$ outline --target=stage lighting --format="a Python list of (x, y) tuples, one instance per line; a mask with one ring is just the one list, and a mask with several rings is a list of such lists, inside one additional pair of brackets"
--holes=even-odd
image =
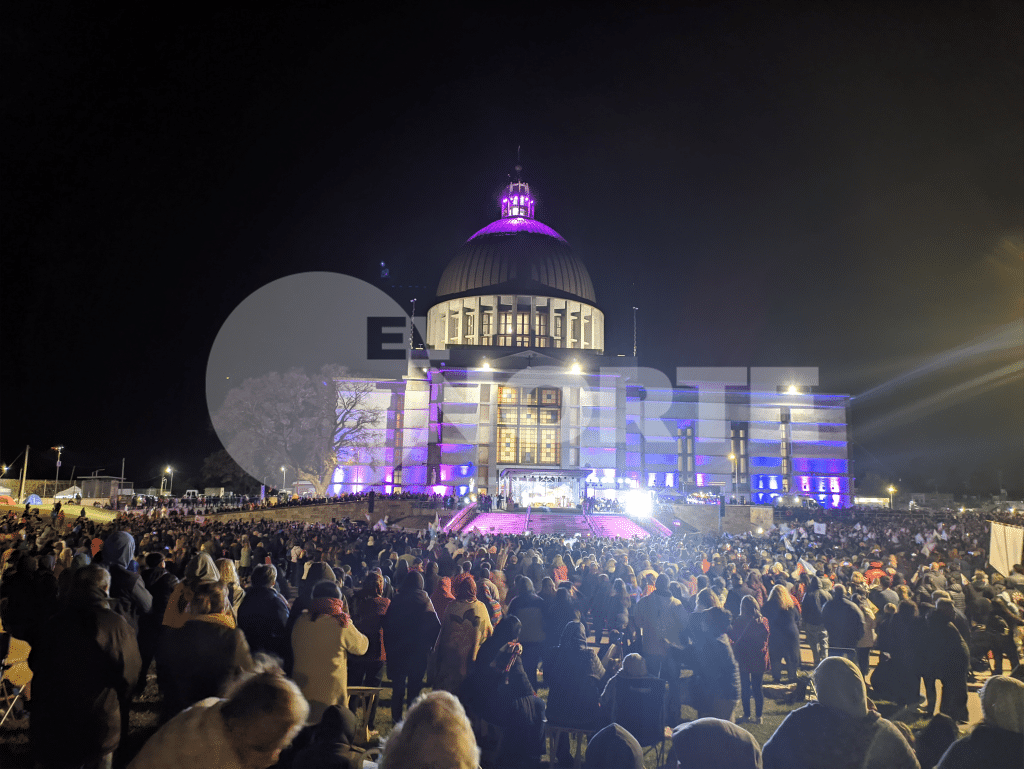
[(622, 495), (624, 506), (628, 515), (644, 518), (650, 517), (653, 511), (653, 504), (649, 493), (641, 490), (632, 490)]

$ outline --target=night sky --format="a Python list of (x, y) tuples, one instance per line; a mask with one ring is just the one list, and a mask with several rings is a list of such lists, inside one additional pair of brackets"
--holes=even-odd
[(640, 364), (652, 366), (807, 365), (820, 367), (821, 390), (854, 394), (852, 455), (859, 476), (869, 471), (915, 486), (995, 492), (999, 470), (1010, 492), (1024, 493), (1024, 5), (1018, 2), (929, 3), (723, 3), (702, 6), (558, 3), (542, 10), (495, 2), (455, 15), (442, 4), (374, 5), (355, 12), (336, 4), (194, 13), (179, 5), (103, 9), (91, 4), (5, 4), (2, 21), (3, 84), (0, 459), (9, 463), (31, 443), (30, 477), (53, 477), (55, 443), (66, 445), (62, 475), (125, 470), (137, 486), (156, 485), (165, 462), (186, 479), (219, 444), (210, 427), (203, 385), (207, 356), (222, 322), (247, 295), (272, 280), (297, 272), (327, 269), (374, 281), (384, 260), (395, 283), (414, 286), (423, 312), (447, 261), (473, 232), (499, 216), (497, 198), (522, 149), (523, 176), (538, 197), (537, 217), (563, 234), (589, 268), (607, 321), (607, 352), (632, 352), (632, 305), (639, 306)]

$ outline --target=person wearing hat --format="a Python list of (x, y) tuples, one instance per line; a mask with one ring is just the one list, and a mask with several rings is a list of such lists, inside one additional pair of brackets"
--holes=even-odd
[(832, 769), (919, 769), (919, 764), (912, 748), (898, 729), (875, 711), (869, 709), (865, 682), (857, 666), (845, 657), (829, 657), (816, 667), (813, 676), (818, 700), (791, 712), (763, 747), (764, 769), (818, 769), (823, 766)]

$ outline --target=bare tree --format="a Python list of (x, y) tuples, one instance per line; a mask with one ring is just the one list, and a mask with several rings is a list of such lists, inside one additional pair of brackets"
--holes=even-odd
[(227, 437), (227, 450), (238, 463), (255, 477), (269, 476), (277, 480), (282, 466), (295, 478), (311, 483), (319, 497), (324, 495), (338, 464), (372, 463), (373, 452), (379, 442), (376, 428), (382, 421), (384, 411), (371, 403), (375, 387), (372, 381), (351, 378), (344, 367), (329, 365), (312, 375), (296, 368), (281, 374), (275, 372), (245, 381), (229, 392), (222, 407), (214, 416), (214, 424), (222, 438)]

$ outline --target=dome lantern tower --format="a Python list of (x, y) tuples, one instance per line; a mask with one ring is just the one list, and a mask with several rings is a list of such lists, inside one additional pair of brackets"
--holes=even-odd
[(509, 184), (503, 194), (501, 215), (503, 219), (518, 218), (534, 219), (535, 202), (530, 193), (528, 182), (517, 181)]

